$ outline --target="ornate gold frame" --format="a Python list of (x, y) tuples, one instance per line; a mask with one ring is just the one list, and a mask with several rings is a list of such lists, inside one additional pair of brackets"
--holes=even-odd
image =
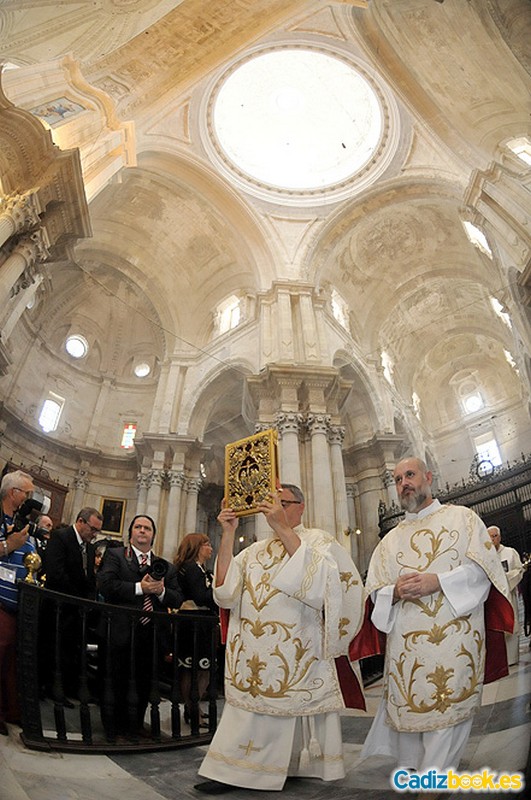
[(232, 508), (238, 516), (247, 515), (257, 513), (257, 505), (269, 494), (276, 490), (278, 474), (277, 431), (272, 428), (262, 432), (225, 445), (225, 497), (228, 507)]

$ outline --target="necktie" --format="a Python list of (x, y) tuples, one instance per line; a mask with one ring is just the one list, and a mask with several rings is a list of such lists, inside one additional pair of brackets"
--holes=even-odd
[(87, 554), (86, 543), (82, 543), (80, 546), (82, 561), (83, 570), (86, 575), (87, 571)]
[[(148, 594), (143, 594), (143, 610), (148, 611), (152, 611), (153, 609), (152, 597)], [(147, 567), (148, 558), (147, 554), (141, 554), (140, 565), (143, 569)], [(147, 617), (140, 617), (140, 624), (145, 625), (149, 624), (151, 618)]]

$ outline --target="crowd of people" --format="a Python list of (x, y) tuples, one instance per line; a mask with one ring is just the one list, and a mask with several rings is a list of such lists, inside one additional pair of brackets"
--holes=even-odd
[[(485, 682), (504, 676), (518, 657), (515, 592), (524, 571), (517, 552), (500, 544), (500, 528), (487, 528), (470, 508), (442, 504), (432, 496), (432, 475), (422, 460), (412, 457), (399, 461), (394, 472), (396, 491), (406, 517), (375, 547), (364, 584), (351, 557), (329, 532), (303, 526), (304, 496), (299, 486), (283, 483), (258, 506), (270, 527), (270, 535), (235, 554), (235, 538), (240, 517), (226, 506), (218, 514), (222, 540), (211, 571), (212, 545), (205, 534), (191, 533), (182, 539), (173, 564), (153, 553), (156, 522), (143, 513), (131, 520), (126, 545), (97, 539), (103, 523), (101, 512), (91, 507), (82, 508), (72, 526), (52, 531), (43, 554), (47, 588), (65, 594), (136, 609), (137, 623), (133, 628), (125, 611), (113, 617), (112, 636), (97, 630), (101, 660), (113, 664), (113, 719), (102, 719), (113, 735), (143, 735), (153, 667), (153, 611), (178, 611), (183, 620), (177, 653), (171, 652), (171, 641), (159, 638), (169, 661), (178, 663), (180, 697), (186, 722), (201, 711), (197, 701), (206, 696), (211, 672), (212, 625), (198, 626), (193, 617), (219, 616), (225, 649), (223, 713), (198, 774), (204, 779), (194, 787), (201, 793), (220, 794), (237, 787), (279, 791), (289, 775), (335, 780), (344, 776), (340, 714), (345, 707), (366, 708), (358, 659), (375, 654), (385, 638), (384, 693), (360, 756), (389, 755), (403, 768), (418, 772), (459, 766)], [(19, 719), (16, 683), (16, 636), (17, 580), (25, 576), (24, 557), (37, 548), (26, 529), (13, 531), (13, 515), (34, 488), (30, 475), (18, 470), (5, 475), (0, 486), (0, 734)], [(80, 636), (76, 610), (62, 612), (61, 663), (65, 704), (76, 698)], [(125, 697), (135, 683), (137, 698), (133, 720)], [(40, 528), (51, 530), (51, 518), (40, 518)], [(43, 664), (43, 686), (49, 677)]]

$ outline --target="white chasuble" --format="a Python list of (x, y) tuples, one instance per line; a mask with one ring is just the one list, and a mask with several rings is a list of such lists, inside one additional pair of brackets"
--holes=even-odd
[(225, 673), (225, 699), (232, 706), (259, 714), (286, 716), (316, 715), (341, 709), (344, 705), (333, 658), (348, 653), (349, 644), (361, 625), (365, 594), (359, 574), (348, 553), (333, 537), (322, 530), (296, 528), (302, 544), (290, 558), (279, 539), (271, 538), (255, 543), (233, 558), (223, 585), (213, 589), (217, 605), (231, 610), (227, 638)]
[[(464, 613), (455, 609), (442, 591), (414, 600), (398, 601), (393, 608), (394, 620), (387, 634), (385, 676), (387, 724), (399, 732), (425, 732), (455, 725), (469, 718), (480, 700), (485, 660), (485, 640), (483, 602), (478, 603)], [(371, 592), (393, 585), (399, 577), (412, 572), (437, 573), (440, 577), (451, 576), (453, 571), (472, 562), (482, 568), (494, 586), (507, 598), (507, 583), (494, 547), (480, 518), (468, 508), (448, 505), (442, 507), (436, 500), (433, 513), (406, 519), (386, 535), (374, 552), (367, 576), (366, 589)]]

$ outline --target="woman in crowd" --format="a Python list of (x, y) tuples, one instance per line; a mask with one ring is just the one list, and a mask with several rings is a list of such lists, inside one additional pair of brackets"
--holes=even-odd
[[(184, 598), (179, 614), (218, 614), (217, 607), (213, 599), (212, 587), (213, 575), (206, 565), (212, 554), (212, 546), (207, 535), (196, 533), (192, 533), (185, 536), (181, 542), (174, 563), (177, 569), (179, 581)], [(181, 694), (184, 705), (184, 717), (186, 722), (190, 722), (193, 649), (193, 625), (182, 626), (179, 642), (178, 662)], [(198, 675), (198, 696), (200, 701), (204, 696), (208, 686), (212, 644), (211, 626), (199, 624), (197, 632), (196, 651)]]

